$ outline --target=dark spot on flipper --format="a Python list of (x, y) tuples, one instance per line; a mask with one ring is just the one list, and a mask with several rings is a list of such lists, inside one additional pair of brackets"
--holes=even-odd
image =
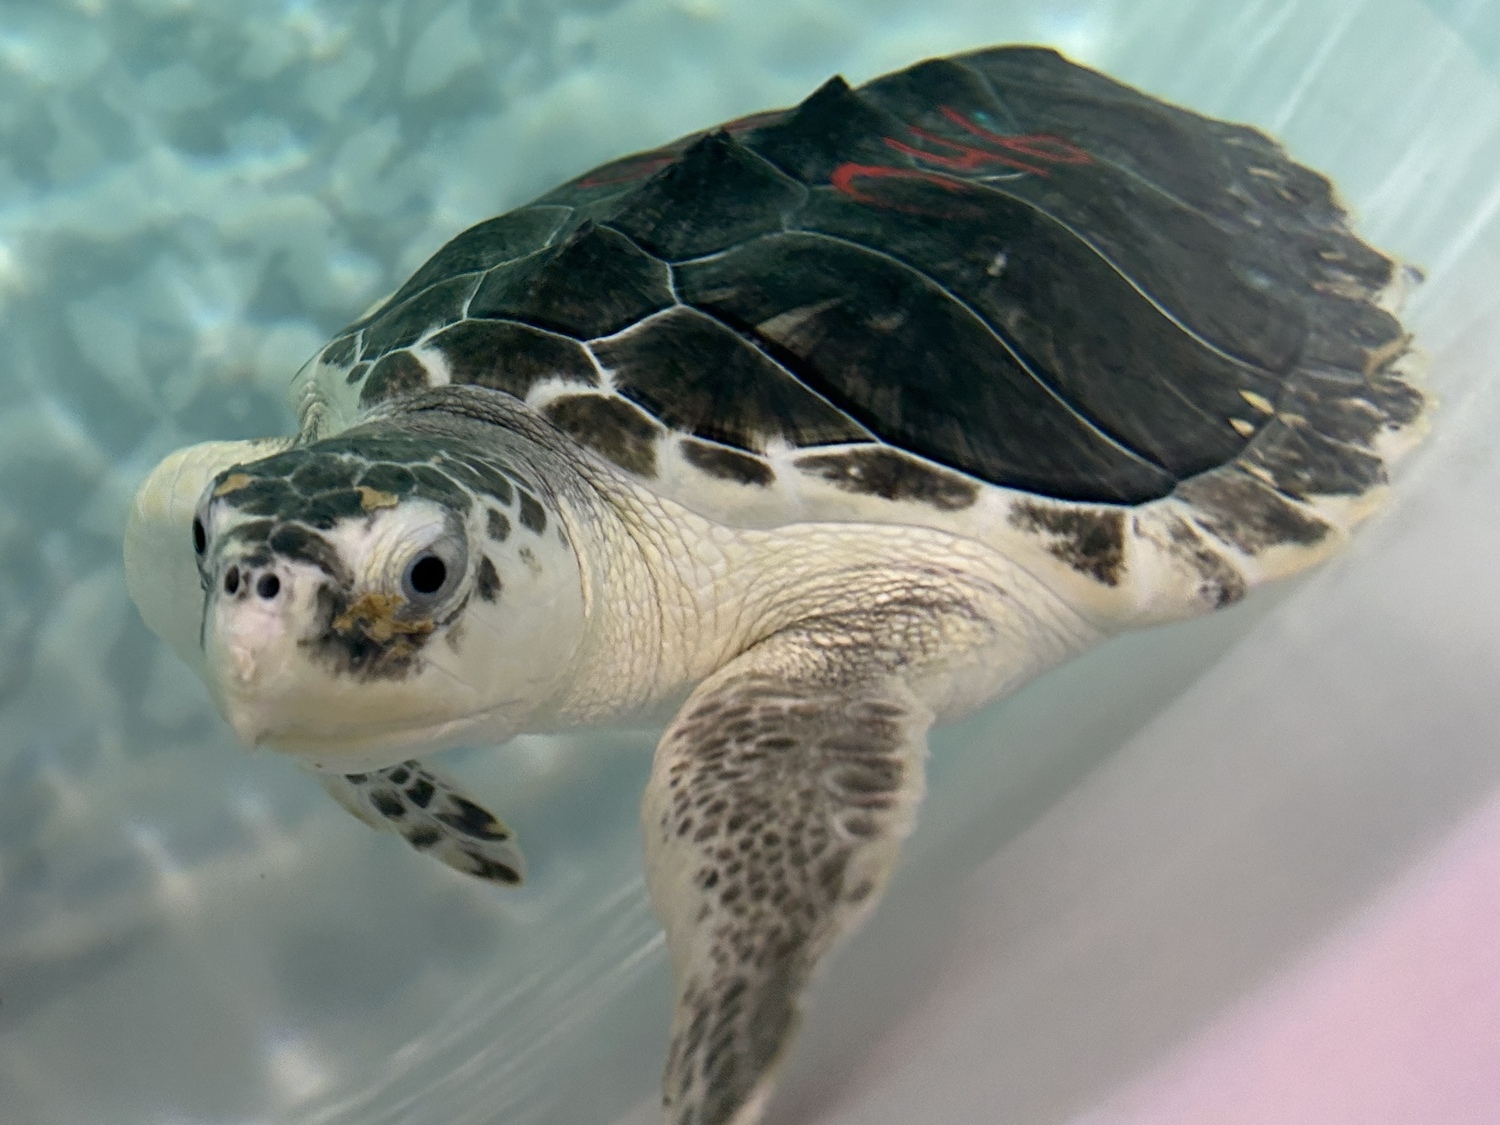
[(492, 562), (488, 556), (484, 556), (481, 560), (476, 577), (476, 589), (481, 599), (487, 602), (494, 602), (498, 597), (501, 590), (501, 582), (498, 574)]
[(353, 366), (349, 371), (346, 377), (346, 385), (352, 385), (359, 382), (368, 372), (371, 365), (367, 363), (360, 363)]
[(1047, 551), (1075, 570), (1111, 587), (1118, 585), (1124, 563), (1124, 513), (1119, 509), (1058, 507), (1018, 500), (1012, 510), (1008, 521), (1019, 530), (1043, 533), (1049, 537)]
[(521, 524), (533, 532), (540, 535), (546, 528), (546, 519), (544, 510), (539, 502), (535, 498), (525, 491), (520, 491), (518, 517)]
[(365, 407), (395, 395), (425, 389), (429, 386), (426, 368), (408, 351), (395, 351), (381, 358), (369, 375), (360, 393), (360, 406)]
[(503, 542), (508, 538), (511, 529), (509, 520), (505, 515), (493, 508), (488, 508), (486, 518), (487, 535), (496, 542)]
[(404, 837), (412, 847), (420, 851), (426, 850), (441, 842), (442, 834), (436, 829), (429, 826), (422, 826), (407, 832)]
[(407, 811), (398, 794), (385, 790), (376, 790), (370, 793), (370, 804), (382, 815), (393, 820), (398, 820), (405, 816)]
[(360, 785), (367, 783), (369, 779), (369, 775), (364, 773), (357, 773), (344, 775), (346, 779), (353, 784)]
[(429, 781), (424, 778), (419, 778), (405, 791), (407, 796), (418, 808), (426, 808), (429, 804), (436, 791), (435, 786)]
[(465, 834), (477, 839), (501, 841), (509, 839), (510, 835), (488, 811), (461, 796), (450, 794), (448, 798), (449, 809), (435, 814), (436, 819)]
[(663, 429), (643, 412), (622, 398), (602, 395), (569, 395), (552, 400), (542, 411), (553, 423), (580, 443), (624, 470), (646, 478), (654, 478), (657, 472), (656, 443), (664, 433)]
[(385, 773), (386, 778), (395, 785), (404, 785), (409, 779), (411, 775), (409, 768), (403, 765), (390, 770)]
[(1204, 474), (1178, 485), (1176, 496), (1194, 506), (1193, 519), (1212, 536), (1252, 556), (1268, 548), (1279, 545), (1314, 546), (1329, 535), (1329, 525), (1298, 508), (1271, 488), (1239, 469), (1227, 469)]
[(873, 446), (800, 457), (796, 462), (797, 467), (825, 479), (844, 491), (880, 496), (886, 499), (925, 504), (943, 511), (955, 511), (971, 506), (978, 499), (979, 489), (976, 483), (951, 472), (924, 465), (895, 450)]
[(699, 470), (713, 477), (741, 484), (765, 487), (773, 483), (776, 478), (771, 467), (759, 458), (722, 446), (685, 438), (680, 442), (680, 449), (685, 460)]
[(463, 852), (469, 863), (469, 872), (475, 876), (513, 886), (519, 885), (524, 881), (521, 873), (509, 865), (477, 853)]

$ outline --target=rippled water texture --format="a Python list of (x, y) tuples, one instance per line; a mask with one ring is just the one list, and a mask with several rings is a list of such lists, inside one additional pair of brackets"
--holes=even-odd
[[(879, 1034), (919, 998), (962, 894), (959, 878), (987, 855), (1014, 856), (1014, 1030), (983, 1069), (1017, 1125), (1064, 1120), (1131, 1075), (1367, 897), (1386, 875), (1500, 783), (1487, 740), (1496, 711), (1494, 379), (1500, 165), (1497, 4), (1378, 2), (764, 0), (436, 0), (196, 3), (192, 0), (0, 0), (0, 1120), (7, 1125), (276, 1122), (584, 1124), (616, 1120), (652, 1095), (670, 1002), (660, 940), (643, 895), (635, 811), (653, 740), (649, 732), (456, 753), (452, 763), (522, 835), (532, 883), (514, 894), (471, 883), (352, 821), (288, 762), (239, 750), (195, 680), (146, 631), (125, 598), (119, 545), (128, 496), (157, 458), (186, 442), (286, 432), (285, 384), (305, 357), (454, 233), (606, 158), (805, 94), (835, 70), (856, 82), (923, 56), (1012, 39), (1050, 42), (1156, 92), (1278, 131), (1302, 158), (1336, 173), (1369, 236), (1430, 270), (1412, 313), (1445, 405), (1437, 438), (1408, 470), (1399, 505), (1331, 570), (1218, 618), (1115, 643), (936, 741), (930, 803), (886, 909), (828, 978), (781, 1107), (787, 1121), (828, 1120)], [(1087, 823), (1160, 830), (1124, 900), (1113, 836), (1082, 831), (1050, 849), (1024, 841), (1105, 767), (1123, 777)]]

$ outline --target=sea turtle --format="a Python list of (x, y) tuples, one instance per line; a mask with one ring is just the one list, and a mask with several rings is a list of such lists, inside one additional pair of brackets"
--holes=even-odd
[(755, 1122), (797, 1021), (799, 996), (820, 958), (872, 908), (890, 874), (922, 793), (926, 729), (978, 707), (1120, 630), (1209, 612), (1330, 555), (1386, 492), (1388, 464), (1421, 436), (1425, 403), (1395, 303), (1412, 274), (1353, 235), (1328, 183), (1259, 131), (1180, 110), (1038, 47), (1004, 47), (924, 62), (854, 90), (835, 77), (794, 108), (758, 114), (606, 165), (461, 234), (311, 360), (294, 383), (302, 428), (294, 439), (198, 445), (167, 458), (138, 493), (126, 547), (131, 592), (148, 624), (199, 670), (240, 738), (298, 755), (359, 815), (479, 877), (519, 881), (520, 858), (497, 820), (410, 754), (652, 714), (670, 715), (642, 806), (651, 895), (666, 929), (677, 992), (663, 1103), (673, 1125)]

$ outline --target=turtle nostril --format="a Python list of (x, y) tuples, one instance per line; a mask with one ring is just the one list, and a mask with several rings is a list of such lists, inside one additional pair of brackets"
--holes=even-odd
[(273, 599), (279, 591), (281, 583), (275, 574), (265, 574), (260, 577), (256, 584), (256, 592), (262, 598), (268, 600)]
[(234, 595), (239, 588), (241, 578), (238, 566), (231, 566), (225, 574), (223, 584), (225, 592), (230, 595)]

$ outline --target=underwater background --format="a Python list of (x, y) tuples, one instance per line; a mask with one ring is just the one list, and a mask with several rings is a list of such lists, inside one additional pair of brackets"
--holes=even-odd
[[(285, 386), (308, 355), (458, 231), (605, 160), (747, 112), (797, 102), (835, 71), (856, 83), (927, 56), (1006, 41), (1039, 41), (1192, 108), (1261, 125), (1338, 182), (1368, 239), (1427, 270), (1409, 310), (1441, 403), (1434, 439), (1402, 467), (1395, 505), (1332, 567), (1214, 618), (1118, 640), (933, 740), (929, 802), (885, 906), (823, 980), (773, 1115), (793, 1123), (1167, 1121), (1149, 1097), (1118, 1101), (1233, 1009), (1294, 975), (1500, 798), (1500, 3), (1495, 0), (1055, 0), (386, 0), (0, 0), (0, 1124), (23, 1125), (394, 1122), (559, 1125), (649, 1120), (671, 1006), (664, 950), (645, 897), (635, 813), (655, 737), (631, 730), (454, 752), (447, 764), (520, 833), (530, 883), (511, 893), (470, 882), (355, 822), (289, 761), (240, 749), (196, 680), (144, 629), (125, 595), (119, 543), (132, 490), (160, 456), (188, 442), (290, 432)], [(1448, 1063), (1500, 1075), (1462, 1006), (1500, 1012), (1500, 980), (1461, 981), (1434, 1018), (1459, 1029)], [(1491, 1121), (1465, 1104), (1423, 1102), (1436, 1122)], [(1383, 1101), (1350, 1121), (1413, 1120)]]

